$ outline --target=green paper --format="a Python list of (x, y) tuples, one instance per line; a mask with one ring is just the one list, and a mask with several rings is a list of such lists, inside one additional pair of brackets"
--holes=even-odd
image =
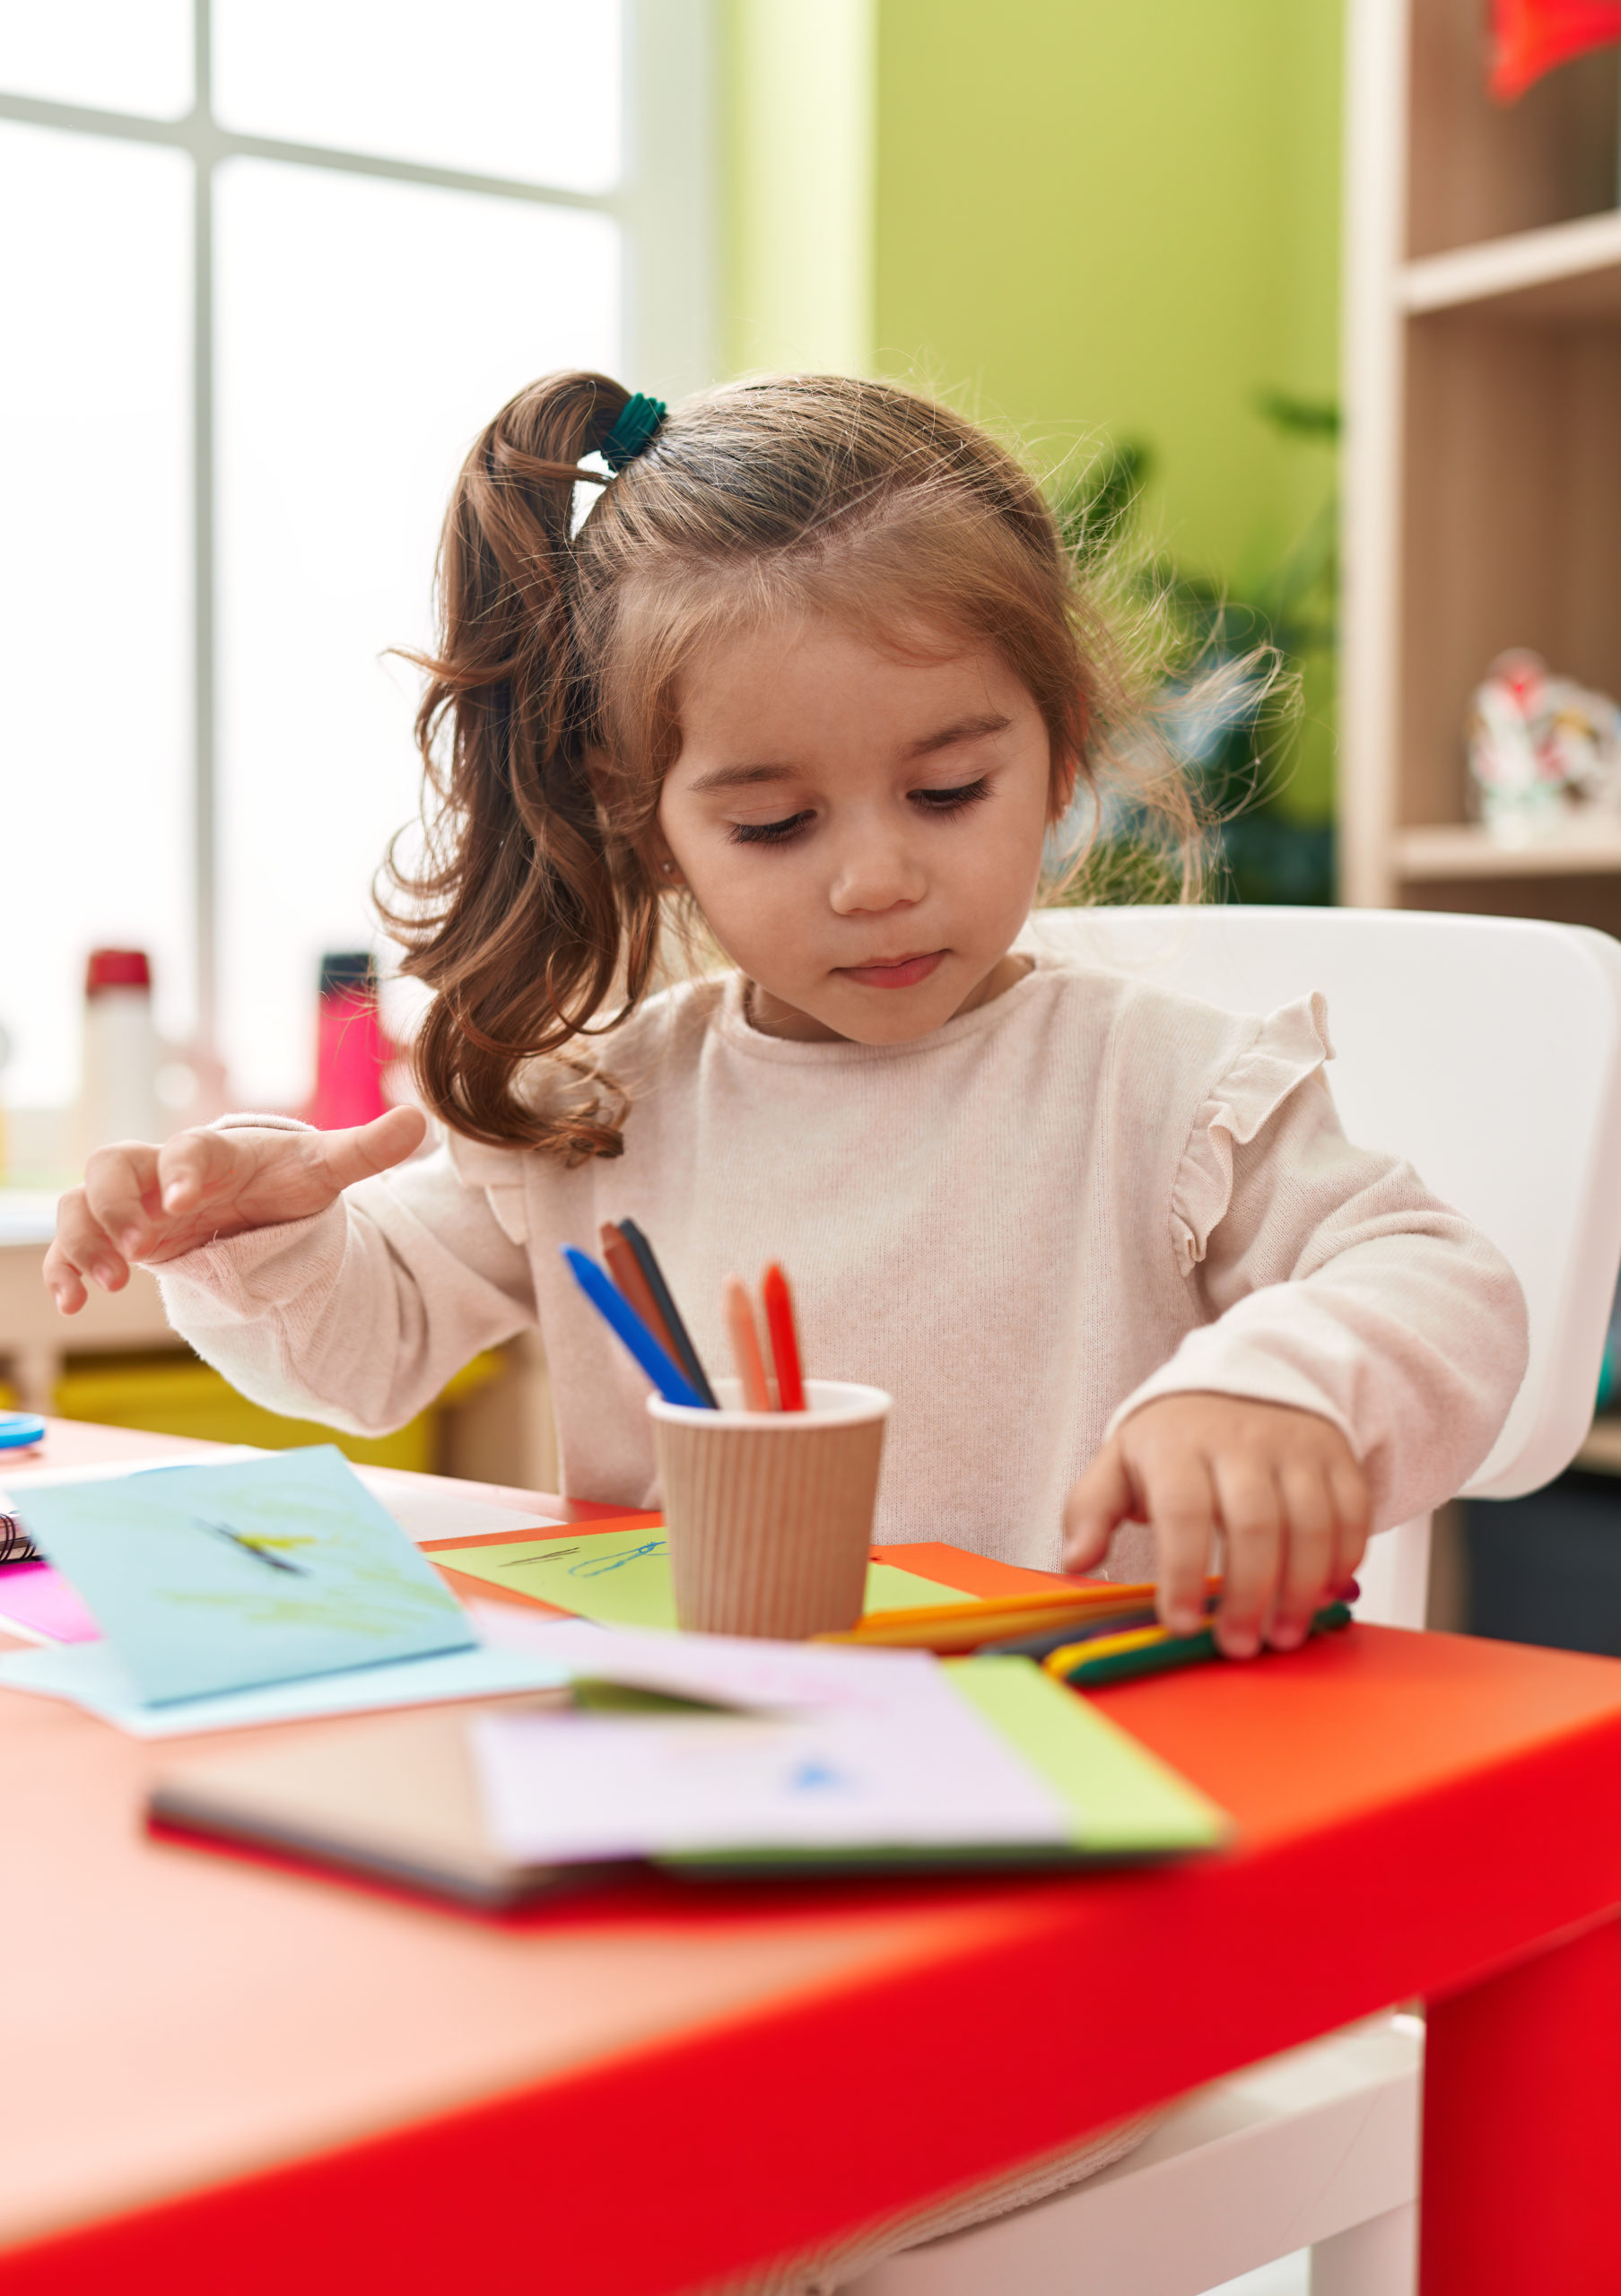
[[(569, 1536), (435, 1550), (432, 1559), (459, 1573), (536, 1598), (602, 1624), (626, 1627), (675, 1629), (676, 1622), (666, 1533), (658, 1526)], [(869, 1564), (865, 1606), (868, 1611), (972, 1603), (972, 1596), (889, 1564)]]
[(953, 1687), (1021, 1754), (1072, 1814), (1074, 1847), (1088, 1855), (1131, 1856), (1215, 1847), (1229, 1830), (1224, 1813), (1093, 1705), (1030, 1660), (988, 1655), (945, 1662)]

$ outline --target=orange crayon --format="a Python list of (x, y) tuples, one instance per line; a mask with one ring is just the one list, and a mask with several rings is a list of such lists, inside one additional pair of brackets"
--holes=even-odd
[(722, 1303), (745, 1408), (752, 1411), (770, 1411), (773, 1408), (754, 1314), (746, 1289), (739, 1277), (730, 1274), (723, 1279)]

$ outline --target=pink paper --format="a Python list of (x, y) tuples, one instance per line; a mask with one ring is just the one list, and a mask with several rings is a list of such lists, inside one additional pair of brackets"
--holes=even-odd
[(46, 1561), (9, 1564), (0, 1569), (0, 1631), (10, 1624), (57, 1643), (81, 1643), (100, 1639), (100, 1630), (67, 1580)]

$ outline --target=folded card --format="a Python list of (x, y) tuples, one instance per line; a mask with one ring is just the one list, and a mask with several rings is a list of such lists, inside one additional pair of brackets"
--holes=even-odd
[(324, 1446), (228, 1464), (177, 1467), (20, 1492), (19, 1511), (35, 1543), (82, 1596), (141, 1699), (152, 1705), (473, 1648), (478, 1640), (465, 1613), (435, 1571), (333, 1447)]

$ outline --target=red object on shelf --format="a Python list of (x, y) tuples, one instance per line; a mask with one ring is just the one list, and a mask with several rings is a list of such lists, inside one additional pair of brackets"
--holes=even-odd
[(1621, 0), (1494, 0), (1490, 91), (1501, 101), (1512, 101), (1548, 71), (1593, 48), (1621, 40)]
[(152, 983), (150, 961), (144, 951), (107, 948), (92, 951), (87, 962), (85, 992), (88, 996), (113, 987), (135, 987), (151, 990)]
[(321, 968), (316, 1090), (306, 1114), (309, 1122), (322, 1130), (364, 1125), (385, 1113), (392, 1104), (383, 1092), (383, 1073), (398, 1057), (398, 1048), (383, 1028), (379, 1012), (375, 973), (368, 954), (327, 955)]

